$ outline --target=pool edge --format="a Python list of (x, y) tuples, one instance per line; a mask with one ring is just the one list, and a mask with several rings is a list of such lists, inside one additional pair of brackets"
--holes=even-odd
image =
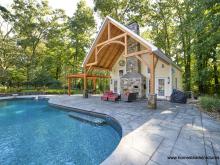
[(86, 110), (75, 108), (70, 107), (57, 104), (49, 102), (51, 100), (48, 100), (48, 104), (53, 107), (60, 108), (66, 110), (74, 111), (75, 112), (82, 113), (84, 114), (93, 116), (105, 119), (109, 125), (113, 127), (116, 130), (120, 137), (120, 141), (122, 137), (122, 127), (120, 123), (113, 117), (103, 113), (100, 113)]

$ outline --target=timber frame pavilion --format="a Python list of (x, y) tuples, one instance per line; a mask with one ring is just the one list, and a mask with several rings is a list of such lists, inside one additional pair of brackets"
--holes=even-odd
[[(132, 56), (135, 57), (148, 67), (150, 71), (150, 93), (151, 95), (155, 94), (155, 68), (159, 59), (167, 64), (169, 64), (173, 62), (166, 56), (155, 46), (130, 30), (126, 27), (113, 19), (107, 16), (100, 30), (89, 51), (83, 62), (84, 73), (72, 74), (68, 76), (68, 94), (70, 95), (71, 90), (70, 89), (71, 83), (71, 79), (76, 78), (82, 78), (84, 81), (84, 91), (88, 90), (87, 89), (87, 80), (92, 78), (93, 82), (93, 87), (95, 90), (96, 82), (96, 78), (110, 78), (110, 76), (103, 76), (92, 74), (93, 70), (106, 70), (111, 71), (113, 66), (117, 62), (118, 58), (122, 55), (127, 58)], [(128, 38), (130, 37), (141, 45), (144, 49), (130, 53), (128, 53)], [(151, 59), (152, 63), (149, 64), (149, 62), (141, 57), (142, 54), (149, 54)]]

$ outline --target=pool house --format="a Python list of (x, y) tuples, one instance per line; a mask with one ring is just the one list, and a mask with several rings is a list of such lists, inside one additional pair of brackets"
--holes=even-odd
[[(116, 93), (122, 94), (125, 92), (134, 92), (138, 94), (138, 98), (148, 98), (156, 94), (158, 99), (169, 99), (173, 89), (182, 89), (181, 80), (181, 69), (167, 56), (157, 47), (149, 41), (146, 40), (139, 35), (139, 27), (137, 23), (132, 23), (126, 26), (123, 25), (112, 18), (107, 16), (104, 21), (90, 49), (83, 62), (84, 73), (71, 75), (68, 76), (69, 88), (69, 96), (70, 94), (71, 78), (80, 78), (84, 79), (84, 90), (87, 90), (87, 80), (92, 78), (94, 90), (95, 89), (96, 79), (99, 78), (110, 78), (110, 82), (109, 86), (110, 90)], [(100, 76), (93, 74), (93, 70), (106, 70), (110, 71), (110, 76)]]

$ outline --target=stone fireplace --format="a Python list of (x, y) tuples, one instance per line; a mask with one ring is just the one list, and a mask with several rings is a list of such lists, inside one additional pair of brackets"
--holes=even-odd
[[(135, 57), (130, 56), (132, 57), (126, 57), (126, 74), (121, 77), (120, 80), (121, 93), (129, 92), (134, 93), (138, 93), (138, 98), (141, 98), (145, 96), (145, 90), (146, 78), (141, 74), (140, 61)], [(140, 44), (133, 39), (129, 37), (128, 40), (128, 48), (127, 52), (130, 53), (137, 52), (135, 51), (140, 51)], [(133, 23), (127, 26), (127, 27), (134, 32), (138, 34), (139, 34), (139, 27), (137, 23)]]

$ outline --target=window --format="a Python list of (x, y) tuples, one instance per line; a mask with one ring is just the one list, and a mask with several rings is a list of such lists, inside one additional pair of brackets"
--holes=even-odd
[(158, 96), (165, 96), (165, 79), (158, 79)]
[(119, 77), (122, 77), (123, 75), (123, 70), (119, 70)]
[(165, 67), (163, 63), (162, 66), (163, 69)]

